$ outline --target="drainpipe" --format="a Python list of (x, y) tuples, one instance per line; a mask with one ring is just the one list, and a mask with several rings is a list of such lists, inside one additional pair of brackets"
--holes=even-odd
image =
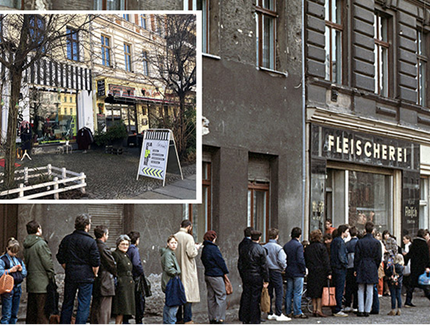
[[(302, 17), (302, 32), (301, 30), (302, 42), (301, 46), (302, 48), (302, 215), (301, 228), (304, 233), (305, 218), (305, 214), (306, 194), (306, 101), (305, 68), (305, 0), (301, 0), (302, 9), (301, 7)], [(307, 238), (307, 233), (302, 236)]]

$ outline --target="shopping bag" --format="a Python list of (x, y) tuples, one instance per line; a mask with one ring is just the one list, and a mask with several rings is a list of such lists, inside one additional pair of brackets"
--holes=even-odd
[(9, 293), (13, 290), (14, 284), (14, 279), (11, 275), (10, 276), (6, 270), (3, 275), (0, 278), (0, 294)]
[(267, 314), (270, 310), (270, 297), (268, 292), (268, 288), (263, 287), (261, 298), (261, 312), (266, 312)]
[(166, 286), (165, 293), (166, 300), (165, 301), (165, 305), (169, 307), (179, 306), (183, 305), (188, 302), (187, 301), (184, 287), (179, 276), (176, 276), (169, 280), (169, 281)]
[(423, 273), (423, 274), (419, 276), (418, 280), (418, 284), (421, 285), (429, 286), (430, 284), (430, 274), (426, 272)]
[(328, 281), (328, 286), (323, 288), (322, 302), (322, 306), (328, 306), (326, 307), (336, 306), (335, 291), (335, 287), (330, 287), (330, 281)]
[(233, 293), (233, 288), (231, 283), (227, 275), (228, 274), (224, 274), (223, 278), (224, 280), (226, 290), (226, 294), (229, 295)]

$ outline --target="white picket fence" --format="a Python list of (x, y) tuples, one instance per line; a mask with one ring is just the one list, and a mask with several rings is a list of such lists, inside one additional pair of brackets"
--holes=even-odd
[[(18, 197), (13, 200), (26, 200), (43, 197), (50, 195), (54, 195), (54, 199), (59, 199), (59, 193), (68, 191), (78, 189), (83, 193), (85, 193), (86, 181), (86, 175), (83, 173), (76, 173), (65, 169), (67, 168), (60, 168), (52, 166), (50, 164), (45, 167), (35, 168), (31, 168), (25, 167), (24, 169), (15, 171), (15, 180), (24, 182), (20, 183), (18, 188), (8, 190), (0, 192), (0, 198), (18, 193)], [(49, 181), (35, 185), (25, 186), (30, 178), (45, 177), (51, 180)], [(42, 189), (42, 192), (26, 195), (25, 192), (37, 189)], [(0, 184), (3, 183), (4, 173), (0, 173), (1, 180)], [(59, 186), (64, 183), (64, 188)]]

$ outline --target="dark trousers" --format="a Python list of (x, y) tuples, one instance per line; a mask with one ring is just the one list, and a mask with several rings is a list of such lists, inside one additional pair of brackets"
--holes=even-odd
[(401, 285), (397, 286), (393, 286), (391, 285), (389, 286), (391, 298), (391, 309), (395, 309), (396, 307), (396, 300), (397, 302), (397, 308), (400, 309), (402, 305), (401, 290)]
[(275, 315), (280, 316), (282, 312), (283, 296), (283, 280), (281, 272), (276, 270), (269, 270), (269, 277), (270, 277), (268, 289), (269, 294), (271, 302), (270, 304), (270, 308), (269, 315), (273, 314), (273, 291), (275, 291), (276, 300), (275, 307)]
[(345, 283), (347, 270), (348, 269), (344, 268), (339, 269), (335, 268), (332, 273), (333, 275), (333, 284), (335, 288), (336, 305), (334, 308), (334, 313), (337, 313), (341, 311), (342, 307), (342, 299), (345, 287)]
[[(135, 308), (136, 306), (135, 323), (138, 324), (142, 324), (143, 322), (144, 313), (145, 309), (145, 298), (142, 292), (136, 290), (135, 293)], [(123, 324), (129, 324), (129, 320), (133, 317), (129, 315), (124, 315), (123, 318)]]
[(240, 321), (246, 324), (259, 324), (261, 321), (261, 311), (260, 307), (261, 297), (263, 285), (263, 279), (257, 276), (255, 277), (248, 277), (243, 279), (243, 290), (241, 299), (240, 303), (239, 316)]
[(28, 293), (28, 297), (26, 317), (26, 324), (49, 324), (49, 319), (45, 312), (45, 305), (46, 301), (47, 293)]
[(191, 321), (192, 319), (192, 303), (186, 303), (185, 305), (179, 306), (179, 308), (177, 314), (177, 323), (182, 322), (186, 323)]
[(358, 286), (356, 280), (356, 276), (354, 276), (354, 269), (352, 268), (348, 268), (350, 269), (347, 269), (346, 279), (345, 296), (345, 306), (347, 307), (351, 307), (352, 300), (353, 302), (353, 308), (356, 309), (358, 308), (358, 298), (357, 294), (358, 290)]
[(423, 290), (426, 297), (430, 300), (430, 292), (427, 286), (423, 286), (418, 284), (418, 278), (412, 279), (414, 278), (410, 278), (410, 282), (408, 288), (407, 287), (407, 292), (405, 304), (412, 304), (412, 300), (413, 294), (415, 288), (419, 288)]
[(379, 302), (378, 289), (377, 284), (374, 284), (373, 297), (372, 308), (371, 313), (374, 314), (379, 314), (380, 305)]
[(81, 283), (65, 282), (64, 297), (61, 314), (61, 319), (60, 317), (61, 324), (70, 324), (73, 312), (74, 305), (74, 301), (77, 290), (78, 292), (78, 311), (77, 309), (75, 324), (86, 324), (89, 315), (90, 309), (90, 305), (92, 294), (93, 283)]

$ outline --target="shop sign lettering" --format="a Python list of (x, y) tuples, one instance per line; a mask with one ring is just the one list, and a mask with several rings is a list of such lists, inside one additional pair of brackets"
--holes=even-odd
[(328, 135), (327, 143), (328, 145), (328, 151), (338, 153), (349, 154), (354, 155), (359, 157), (363, 155), (366, 157), (370, 158), (386, 160), (400, 162), (407, 162), (407, 148), (398, 147), (391, 145), (369, 142), (371, 141), (366, 141), (351, 139), (344, 137), (336, 136), (332, 135)]

